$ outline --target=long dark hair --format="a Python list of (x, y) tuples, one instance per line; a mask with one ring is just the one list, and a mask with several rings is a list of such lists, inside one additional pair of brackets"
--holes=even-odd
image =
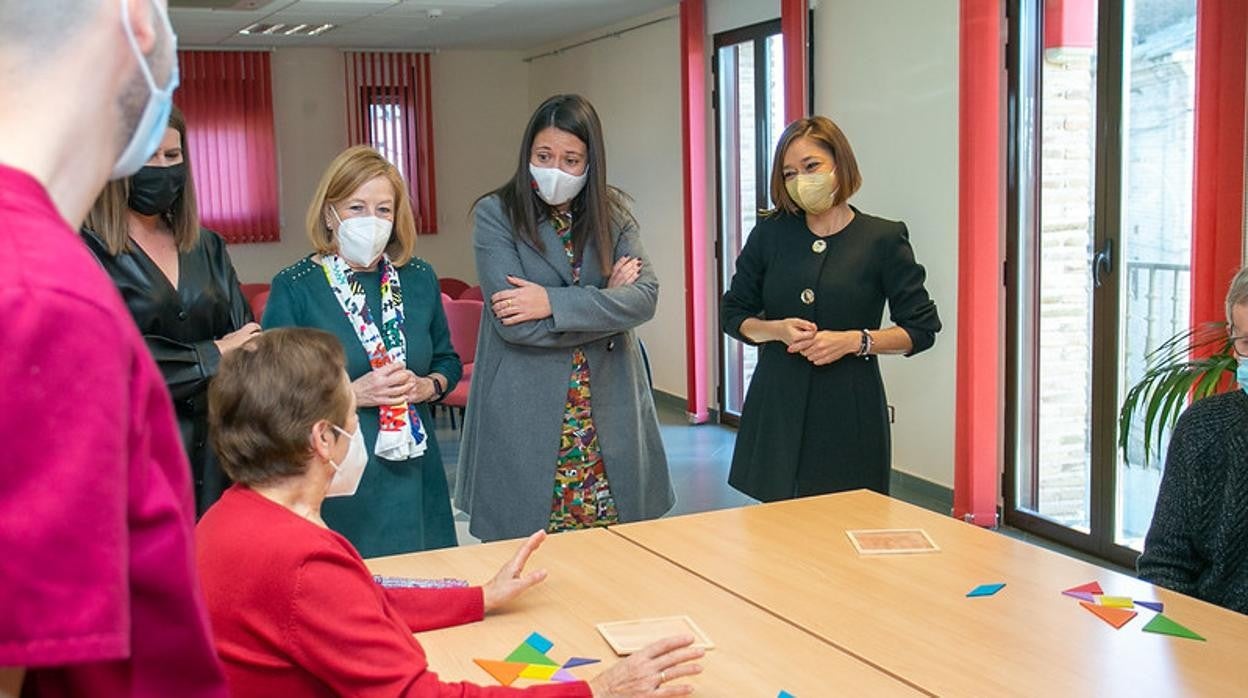
[(569, 203), (573, 216), (572, 235), (575, 258), (581, 259), (588, 240), (592, 237), (596, 245), (600, 267), (604, 276), (610, 276), (614, 260), (611, 239), (611, 226), (635, 221), (628, 208), (629, 196), (606, 183), (606, 157), (599, 117), (590, 102), (580, 95), (554, 95), (541, 104), (533, 114), (525, 130), (520, 147), (516, 170), (510, 179), (496, 190), (486, 193), (481, 199), (494, 195), (499, 197), (511, 223), (514, 235), (533, 244), (539, 251), (544, 249), (538, 230), (539, 221), (549, 216), (549, 206), (537, 195), (529, 169), (532, 147), (537, 133), (551, 126), (575, 136), (587, 146), (587, 180), (583, 190)]

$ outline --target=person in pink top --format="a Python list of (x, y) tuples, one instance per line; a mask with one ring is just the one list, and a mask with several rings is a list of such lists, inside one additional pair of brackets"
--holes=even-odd
[(546, 578), (545, 571), (524, 572), (526, 561), (544, 540), (545, 532), (532, 534), (494, 578), (480, 587), (446, 584), (436, 588), (384, 585), (375, 580), (351, 542), (329, 528), (320, 514), (325, 498), (354, 496), (369, 461), (343, 347), (332, 333), (310, 328), (278, 328), (257, 336), (224, 358), (209, 391), (210, 438), (222, 466), (235, 483), (205, 514), (197, 526), (197, 558), (217, 644), (234, 698), (302, 697), (463, 698), (482, 696), (527, 696), (546, 698), (631, 698), (683, 696), (694, 691), (689, 683), (669, 683), (698, 673), (703, 650), (690, 648), (692, 636), (663, 639), (613, 665), (588, 682), (554, 683), (518, 688), (441, 681), (412, 632), (476, 622)]
[(165, 383), (114, 286), (75, 232), (106, 179), (130, 175), (146, 162), (163, 134), (176, 78), (176, 41), (162, 0), (0, 0), (0, 385), (5, 393), (0, 407), (0, 623), (0, 695), (223, 698), (227, 693), (222, 667), (213, 650), (207, 617), (192, 560), (193, 505), (187, 463)]

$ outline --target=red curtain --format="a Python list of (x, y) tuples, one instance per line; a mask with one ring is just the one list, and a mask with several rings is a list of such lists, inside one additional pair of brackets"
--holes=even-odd
[(400, 169), (408, 184), (418, 234), (437, 233), (436, 198), (429, 55), (420, 53), (400, 52), (345, 52), (345, 61), (348, 141), (352, 144), (365, 144), (373, 147)]
[(271, 80), (270, 53), (264, 52), (179, 51), (181, 85), (173, 98), (186, 116), (188, 148), (202, 224), (220, 234), (229, 243), (266, 242), (280, 240), (279, 207)]

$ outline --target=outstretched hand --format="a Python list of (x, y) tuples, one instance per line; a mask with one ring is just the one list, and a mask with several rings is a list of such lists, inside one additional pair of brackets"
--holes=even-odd
[(544, 568), (524, 574), (524, 568), (530, 556), (544, 541), (547, 535), (545, 531), (539, 531), (528, 537), (510, 561), (503, 565), (495, 577), (483, 586), (484, 609), (487, 614), (510, 601), (537, 584), (545, 580), (548, 573)]

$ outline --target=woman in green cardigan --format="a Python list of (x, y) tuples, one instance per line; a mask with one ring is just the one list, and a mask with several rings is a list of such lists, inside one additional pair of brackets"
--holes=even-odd
[(276, 274), (261, 325), (266, 329), (287, 326), (315, 327), (336, 335), (344, 348), (370, 459), (355, 496), (335, 497), (332, 491), (321, 512), (329, 526), (345, 536), (366, 557), (454, 546), (456, 542), (447, 482), (428, 407), (456, 385), (463, 367), (451, 344), (436, 276), (430, 264), (412, 256), (416, 229), (404, 181), (397, 169), (371, 148), (356, 145), (340, 154), (325, 172), (308, 211), (307, 230), (316, 252)]

